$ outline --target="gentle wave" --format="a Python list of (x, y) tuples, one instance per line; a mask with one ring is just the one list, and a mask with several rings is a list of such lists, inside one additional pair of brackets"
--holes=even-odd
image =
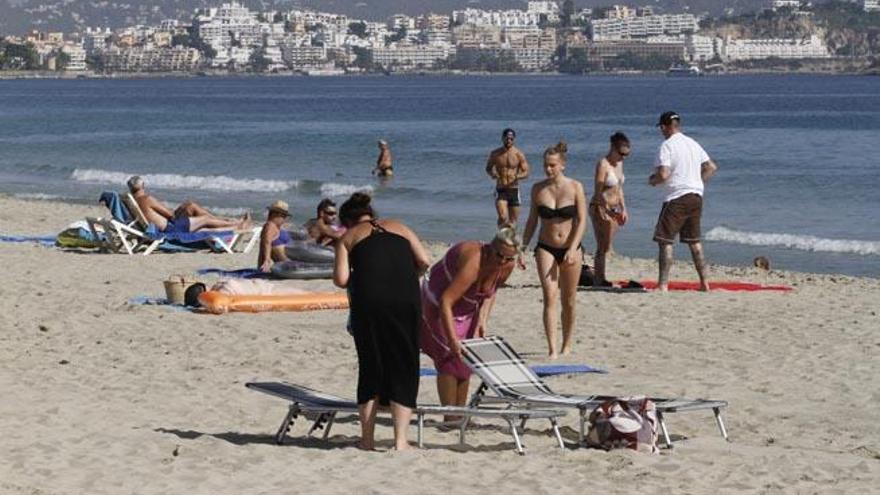
[(820, 238), (821, 237), (787, 234), (765, 233), (742, 231), (721, 227), (715, 227), (706, 234), (705, 240), (727, 242), (758, 246), (777, 246), (806, 251), (844, 253), (864, 255), (880, 255), (880, 242), (870, 241)]
[(320, 191), (322, 196), (337, 197), (350, 195), (356, 192), (363, 192), (372, 194), (374, 189), (372, 186), (368, 185), (356, 186), (357, 185), (333, 183), (325, 183), (320, 186)]
[[(280, 192), (294, 189), (298, 186), (298, 181), (287, 181), (256, 179), (240, 179), (223, 176), (203, 176), (168, 174), (146, 174), (141, 176), (148, 187), (167, 189), (209, 190), (226, 191)], [(82, 182), (105, 183), (119, 185), (123, 185), (132, 174), (98, 169), (75, 169), (71, 175), (71, 179)]]
[(47, 201), (52, 201), (62, 199), (64, 197), (57, 195), (41, 193), (17, 193), (13, 195), (15, 198), (28, 200)]

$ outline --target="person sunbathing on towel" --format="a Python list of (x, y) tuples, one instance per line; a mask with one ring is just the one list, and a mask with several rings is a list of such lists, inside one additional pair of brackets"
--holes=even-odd
[(202, 231), (212, 231), (250, 228), (251, 224), (250, 214), (246, 213), (238, 220), (217, 217), (190, 199), (182, 203), (173, 211), (160, 201), (146, 192), (144, 180), (138, 176), (132, 176), (127, 183), (129, 190), (149, 223), (155, 224), (159, 231), (173, 233), (182, 233)]

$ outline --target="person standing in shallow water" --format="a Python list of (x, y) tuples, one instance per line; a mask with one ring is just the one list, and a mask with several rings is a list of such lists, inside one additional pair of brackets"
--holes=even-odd
[(595, 264), (595, 273), (596, 281), (594, 285), (611, 286), (606, 277), (606, 258), (612, 251), (612, 243), (617, 230), (627, 222), (628, 216), (623, 191), (623, 186), (625, 179), (623, 168), (624, 161), (631, 151), (629, 139), (622, 132), (617, 132), (610, 137), (610, 148), (607, 154), (597, 162), (595, 172), (595, 185), (594, 194), (589, 205), (589, 215), (591, 219), (596, 239)]
[(657, 126), (666, 139), (661, 145), (655, 163), (655, 171), (649, 178), (649, 185), (655, 186), (665, 186), (666, 194), (656, 226), (653, 239), (659, 246), (659, 266), (658, 289), (664, 292), (668, 290), (669, 273), (673, 260), (673, 245), (676, 236), (690, 248), (695, 268), (700, 279), (700, 287), (703, 292), (710, 289), (707, 279), (707, 267), (701, 243), (701, 218), (703, 201), (704, 183), (715, 174), (718, 168), (705, 151), (696, 141), (681, 132), (681, 117), (676, 112), (668, 111), (660, 116)]
[(561, 297), (562, 334), (562, 355), (571, 353), (576, 319), (575, 315), (577, 287), (583, 261), (582, 239), (586, 230), (587, 208), (583, 185), (578, 181), (565, 176), (567, 146), (563, 141), (555, 145), (547, 148), (544, 153), (544, 170), (547, 178), (532, 186), (530, 210), (523, 237), (523, 243), (526, 247), (537, 228), (540, 218), (540, 230), (537, 244), (534, 250), (537, 268), (543, 294), (543, 322), (551, 360), (558, 356), (556, 337), (557, 329), (556, 306)]
[(513, 129), (507, 128), (502, 133), (502, 146), (492, 151), (489, 156), (486, 167), (486, 173), (496, 182), (495, 203), (497, 215), (497, 223), (499, 227), (507, 225), (516, 228), (521, 203), (519, 187), (519, 182), (529, 177), (529, 165), (524, 154), (514, 145), (516, 134)]
[(381, 178), (390, 178), (393, 174), (393, 159), (388, 142), (384, 140), (379, 140), (378, 142), (379, 154), (377, 160), (376, 166), (373, 171), (373, 174)]
[(341, 221), (348, 231), (335, 243), (334, 285), (349, 290), (351, 328), (358, 356), (357, 398), (362, 434), (359, 447), (366, 450), (374, 450), (375, 419), (379, 404), (390, 404), (394, 427), (395, 449), (408, 449), (407, 434), (419, 387), (419, 329), (421, 314), (419, 276), (425, 272), (430, 263), (428, 255), (417, 235), (401, 222), (389, 219), (378, 220), (371, 204), (371, 196), (356, 192), (340, 208)]

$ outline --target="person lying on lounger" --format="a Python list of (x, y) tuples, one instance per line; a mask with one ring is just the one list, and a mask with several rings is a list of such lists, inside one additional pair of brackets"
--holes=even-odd
[(176, 232), (181, 233), (203, 231), (241, 229), (249, 229), (251, 224), (250, 213), (245, 213), (239, 220), (217, 217), (193, 201), (189, 200), (183, 202), (173, 211), (160, 201), (146, 192), (144, 180), (138, 176), (132, 176), (127, 183), (129, 190), (149, 223), (155, 224), (162, 232)]

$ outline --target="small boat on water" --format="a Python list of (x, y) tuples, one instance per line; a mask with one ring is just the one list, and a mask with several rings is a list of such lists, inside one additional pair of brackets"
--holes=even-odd
[(703, 75), (698, 66), (693, 65), (689, 66), (671, 66), (666, 75), (676, 77), (695, 77)]

